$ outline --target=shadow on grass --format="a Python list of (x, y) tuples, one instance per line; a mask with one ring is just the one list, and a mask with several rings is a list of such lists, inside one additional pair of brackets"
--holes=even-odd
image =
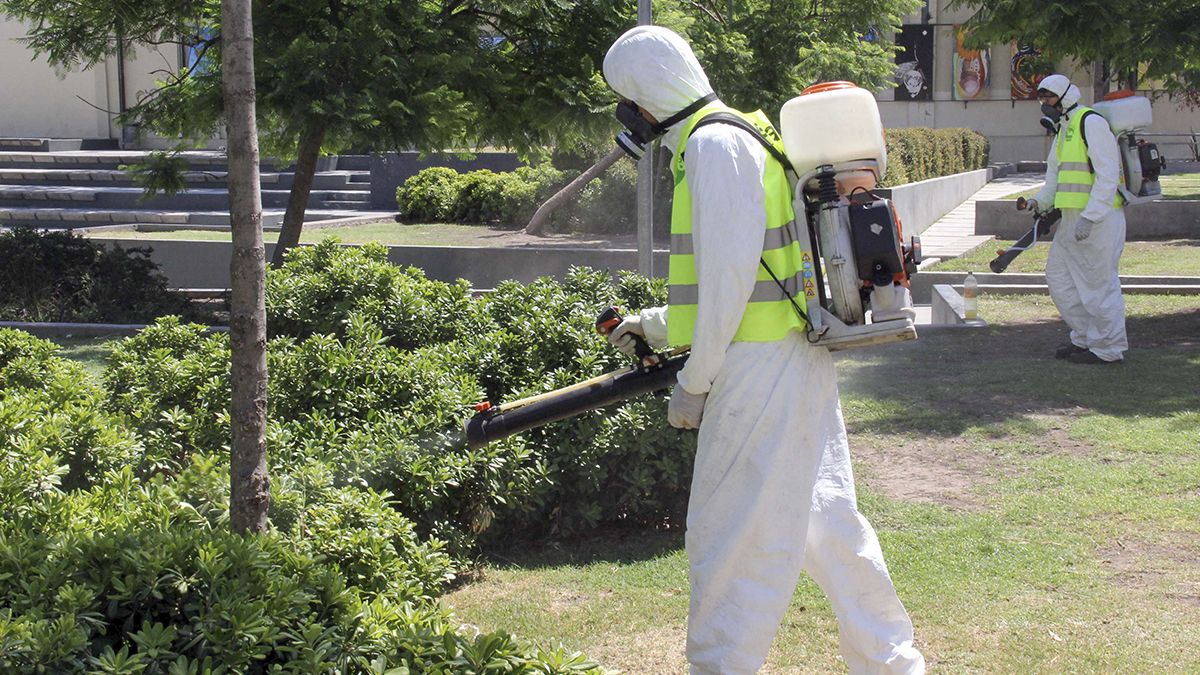
[(1065, 325), (1058, 321), (971, 329), (926, 330), (916, 342), (887, 346), (842, 357), (851, 360), (855, 367), (842, 368), (841, 391), (844, 402), (848, 400), (847, 427), (854, 433), (914, 433), (954, 436), (972, 427), (1077, 407), (1117, 417), (1164, 416), (1200, 408), (1200, 310), (1176, 314), (1129, 318), (1127, 324), (1131, 348), (1121, 366), (1079, 365), (1053, 358), (1054, 347), (1066, 341)]
[(587, 565), (597, 563), (612, 563), (627, 564), (649, 560), (680, 550), (684, 544), (684, 529), (680, 526), (669, 529), (647, 529), (643, 527), (612, 527), (576, 538), (534, 541), (504, 546), (492, 543), (483, 557), (496, 566), (529, 569), (551, 568), (566, 565)]

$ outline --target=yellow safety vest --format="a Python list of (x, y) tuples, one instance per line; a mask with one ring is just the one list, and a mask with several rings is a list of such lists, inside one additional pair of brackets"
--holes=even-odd
[[(719, 112), (732, 113), (751, 123), (782, 153), (784, 148), (778, 133), (761, 111), (746, 114), (713, 102), (699, 110), (685, 122), (672, 163), (674, 182), (668, 285), (668, 342), (672, 347), (692, 344), (698, 304), (699, 289), (694, 260), (692, 234), (692, 202), (686, 179), (683, 155), (691, 132), (704, 117)], [(766, 216), (762, 258), (787, 291), (803, 307), (805, 299), (801, 248), (796, 238), (796, 226), (791, 191), (783, 166), (768, 153), (763, 176)], [(756, 283), (733, 341), (764, 342), (782, 340), (791, 329), (805, 330), (806, 326), (785, 293), (760, 263)]]
[[(1088, 148), (1083, 133), (1083, 121), (1089, 113), (1100, 114), (1087, 107), (1079, 106), (1069, 118), (1067, 123), (1060, 128), (1056, 142), (1056, 157), (1058, 161), (1058, 179), (1053, 207), (1083, 210), (1087, 205), (1095, 178), (1094, 172), (1087, 153)], [(1123, 206), (1124, 201), (1119, 192), (1114, 198), (1113, 206), (1119, 208)]]

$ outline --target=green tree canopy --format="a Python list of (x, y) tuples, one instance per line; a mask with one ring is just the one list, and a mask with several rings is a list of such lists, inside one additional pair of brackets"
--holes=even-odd
[(1195, 105), (1200, 102), (1200, 4), (1192, 0), (1158, 0), (1154, 2), (1135, 2), (1131, 0), (1076, 0), (1049, 2), (1042, 0), (952, 0), (951, 7), (979, 7), (970, 22), (973, 43), (1017, 41), (1038, 46), (1049, 57), (1055, 60), (1071, 58), (1083, 63), (1101, 63), (1097, 74), (1099, 91), (1106, 91), (1110, 81), (1131, 75), (1152, 81), (1156, 86)]
[[(297, 158), (297, 171), (277, 253), (297, 241), (319, 152), (415, 148), (433, 151), (499, 144), (526, 154), (551, 144), (603, 138), (613, 131), (612, 96), (601, 76), (602, 59), (611, 41), (635, 23), (636, 0), (253, 0), (258, 121), (265, 154)], [(777, 115), (780, 105), (806, 86), (820, 80), (849, 79), (874, 90), (887, 85), (893, 72), (893, 45), (863, 39), (864, 34), (887, 34), (917, 0), (658, 0), (655, 20), (689, 37), (718, 92), (728, 103)], [(88, 67), (123, 48), (127, 53), (144, 45), (183, 44), (200, 56), (183, 72), (166, 72), (159, 87), (121, 117), (166, 137), (194, 141), (212, 137), (224, 122), (220, 82), (221, 20), (219, 0), (0, 0), (0, 11), (30, 22), (28, 45), (56, 65)], [(148, 186), (171, 188), (166, 169), (149, 172)]]

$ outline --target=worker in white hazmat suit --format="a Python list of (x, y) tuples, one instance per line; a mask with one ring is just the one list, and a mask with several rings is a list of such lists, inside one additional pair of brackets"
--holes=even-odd
[(1030, 205), (1052, 205), (1061, 210), (1062, 218), (1054, 236), (1045, 272), (1052, 299), (1070, 330), (1069, 341), (1056, 349), (1055, 357), (1083, 364), (1121, 364), (1127, 345), (1124, 304), (1117, 267), (1124, 246), (1126, 226), (1122, 197), (1117, 193), (1121, 168), (1118, 143), (1107, 121), (1097, 112), (1079, 104), (1080, 91), (1065, 75), (1053, 74), (1040, 81), (1038, 95), (1047, 126), (1058, 127), (1047, 160), (1046, 182)]
[[(781, 166), (749, 131), (726, 123), (700, 124), (712, 112), (731, 112), (715, 96), (689, 45), (675, 33), (660, 27), (638, 27), (621, 36), (608, 51), (603, 70), (609, 84), (646, 123), (626, 122), (636, 137), (660, 137), (673, 154), (675, 188), (668, 306), (629, 316), (609, 337), (620, 348), (632, 350), (633, 334), (642, 335), (654, 347), (690, 343), (692, 352), (671, 397), (667, 421), (675, 427), (700, 429), (685, 535), (692, 584), (686, 654), (693, 674), (752, 674), (762, 667), (802, 570), (808, 571), (828, 596), (839, 621), (841, 653), (851, 673), (920, 673), (925, 661), (913, 644), (912, 624), (893, 587), (874, 530), (858, 511), (833, 362), (826, 348), (808, 345), (798, 313), (764, 269), (767, 259), (781, 280), (799, 272), (797, 251), (782, 233), (792, 224), (791, 197)], [(768, 136), (774, 131), (762, 115), (737, 113)]]

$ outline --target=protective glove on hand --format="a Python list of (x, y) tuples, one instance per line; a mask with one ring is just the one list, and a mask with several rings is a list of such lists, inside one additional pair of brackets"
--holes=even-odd
[(1074, 230), (1074, 234), (1075, 240), (1080, 242), (1085, 240), (1090, 236), (1094, 223), (1088, 219), (1080, 218), (1075, 225)]
[(698, 429), (702, 419), (707, 393), (699, 394), (693, 394), (677, 384), (674, 388), (668, 407), (668, 423), (673, 427), (681, 429)]
[(611, 331), (607, 337), (608, 341), (620, 351), (631, 357), (636, 357), (635, 336), (646, 338), (640, 315), (626, 316), (617, 327)]
[(660, 350), (666, 348), (668, 341), (666, 322), (667, 318), (667, 307), (660, 307), (643, 309), (638, 314), (626, 317), (608, 336), (608, 340), (621, 351), (630, 356), (636, 357), (634, 335), (642, 336), (653, 350)]

